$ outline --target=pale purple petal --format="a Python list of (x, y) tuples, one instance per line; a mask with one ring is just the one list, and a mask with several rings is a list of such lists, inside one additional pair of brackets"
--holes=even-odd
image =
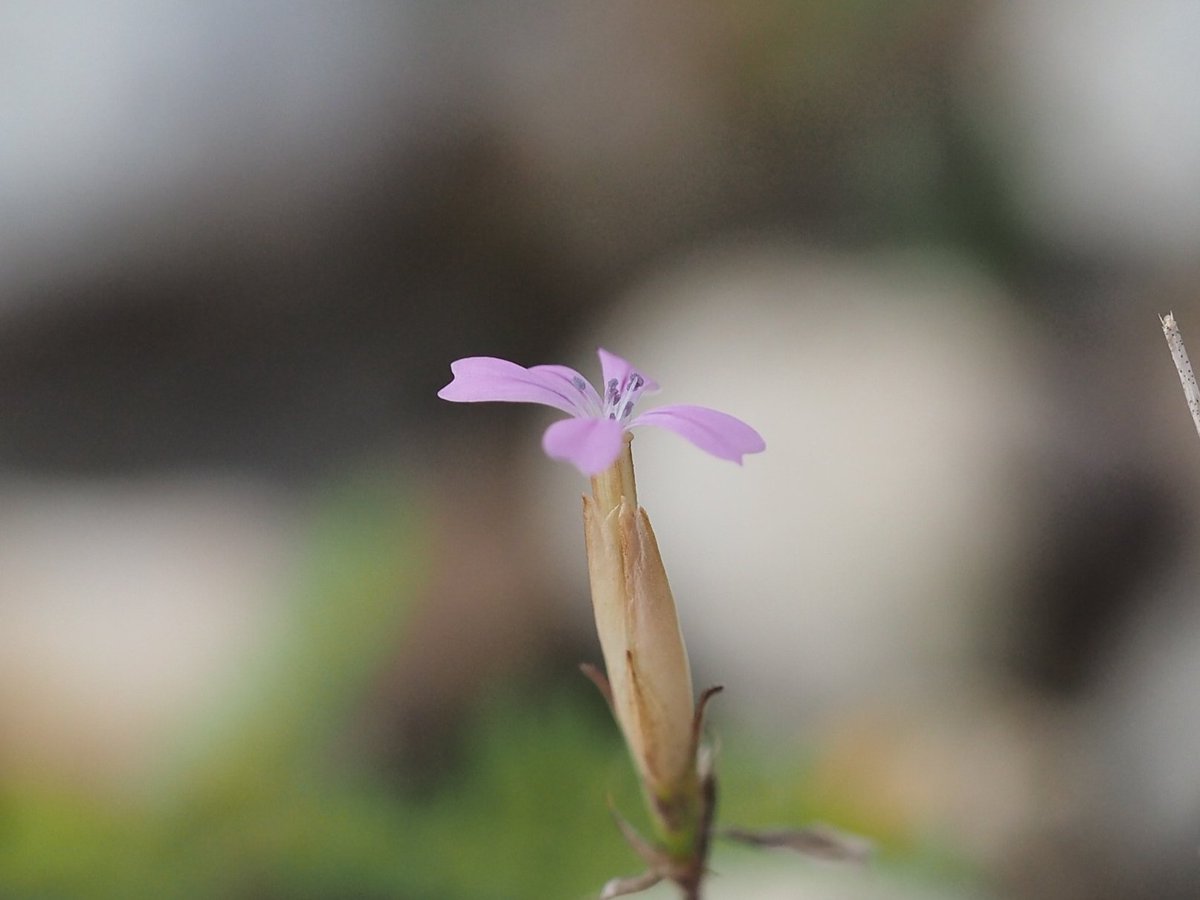
[(614, 420), (598, 418), (576, 418), (562, 420), (551, 425), (546, 431), (543, 438), (543, 449), (551, 458), (569, 461), (586, 476), (593, 476), (603, 471), (613, 464), (620, 454), (624, 444), (624, 428)]
[(641, 389), (641, 393), (657, 391), (659, 386), (645, 375), (645, 373), (635, 369), (628, 361), (602, 348), (598, 348), (598, 355), (600, 359), (603, 376), (602, 392), (607, 398), (608, 385), (615, 379), (618, 391), (623, 389), (626, 383), (626, 379), (631, 372), (637, 371), (644, 381), (646, 385)]
[(595, 389), (580, 373), (570, 367), (559, 365), (541, 365), (528, 368), (531, 373), (544, 374), (560, 379), (568, 393), (582, 397), (583, 403), (588, 409), (588, 414), (598, 416), (602, 414), (602, 402)]
[(633, 368), (629, 362), (609, 352), (602, 348), (598, 348), (598, 354), (601, 364), (603, 379), (603, 389), (607, 390), (608, 385), (614, 380), (618, 389), (623, 385), (628, 374)]
[[(551, 372), (528, 369), (512, 362), (492, 357), (471, 357), (458, 360), (451, 364), (454, 379), (437, 393), (440, 398), (456, 402), (527, 402), (550, 406), (575, 416), (585, 416), (593, 414), (588, 408), (585, 397), (564, 381), (561, 372)], [(536, 367), (540, 369), (558, 367)]]
[(671, 405), (653, 409), (639, 415), (629, 426), (653, 425), (668, 429), (688, 440), (701, 449), (715, 456), (741, 464), (743, 454), (762, 452), (765, 448), (765, 443), (759, 433), (742, 421), (730, 415), (704, 407), (685, 405)]

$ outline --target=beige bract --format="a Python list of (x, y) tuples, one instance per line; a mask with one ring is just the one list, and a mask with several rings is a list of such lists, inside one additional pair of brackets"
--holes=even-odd
[(694, 704), (690, 669), (673, 598), (647, 512), (637, 506), (628, 442), (621, 457), (610, 469), (592, 479), (593, 497), (584, 497), (584, 520), (592, 598), (614, 711), (646, 790), (657, 801), (669, 805), (695, 783)]

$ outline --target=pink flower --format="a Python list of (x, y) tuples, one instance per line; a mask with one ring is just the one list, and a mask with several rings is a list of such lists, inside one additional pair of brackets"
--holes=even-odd
[(644, 425), (655, 425), (674, 432), (712, 455), (741, 464), (743, 455), (764, 451), (765, 443), (755, 430), (737, 418), (709, 408), (689, 405), (664, 406), (633, 416), (634, 407), (641, 396), (659, 387), (621, 358), (599, 348), (604, 384), (603, 396), (579, 373), (566, 366), (543, 365), (527, 368), (505, 360), (488, 357), (469, 357), (452, 362), (453, 381), (438, 392), (440, 398), (456, 402), (528, 402), (554, 407), (572, 416), (551, 425), (543, 436), (543, 449), (551, 458), (568, 460), (586, 476), (595, 476), (613, 464), (621, 453), (627, 430)]

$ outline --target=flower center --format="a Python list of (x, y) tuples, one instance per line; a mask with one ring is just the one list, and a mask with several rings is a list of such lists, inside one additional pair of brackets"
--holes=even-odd
[(635, 371), (631, 371), (625, 379), (624, 384), (619, 384), (616, 378), (611, 379), (606, 383), (604, 396), (605, 406), (604, 413), (607, 418), (623, 422), (629, 419), (635, 404), (646, 385), (645, 379)]

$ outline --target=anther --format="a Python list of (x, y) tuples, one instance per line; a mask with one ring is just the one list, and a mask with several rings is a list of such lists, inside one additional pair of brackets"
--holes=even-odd
[(618, 382), (616, 378), (608, 380), (606, 394), (606, 403), (613, 404), (618, 400)]

